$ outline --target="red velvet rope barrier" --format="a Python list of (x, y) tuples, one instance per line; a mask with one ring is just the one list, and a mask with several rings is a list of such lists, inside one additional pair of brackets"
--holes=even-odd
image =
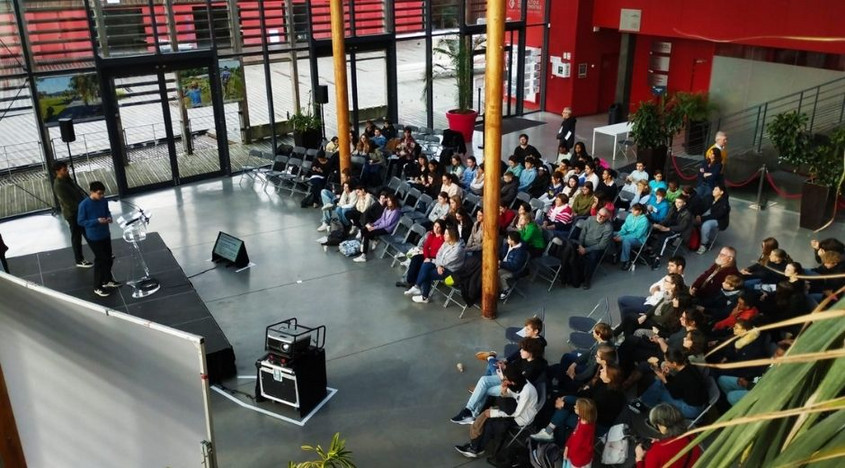
[(675, 155), (672, 153), (671, 158), (674, 170), (679, 178), (685, 181), (692, 181), (697, 179), (697, 174), (688, 177), (684, 175), (680, 168), (678, 167)]
[(787, 199), (796, 199), (801, 198), (801, 194), (790, 194), (785, 192), (781, 190), (776, 186), (771, 174), (767, 172), (766, 176), (769, 184), (776, 193), (780, 196)]
[(759, 170), (752, 173), (750, 177), (742, 182), (737, 183), (730, 181), (725, 178), (726, 185), (733, 188), (740, 187), (747, 185), (754, 181), (758, 178), (759, 174)]

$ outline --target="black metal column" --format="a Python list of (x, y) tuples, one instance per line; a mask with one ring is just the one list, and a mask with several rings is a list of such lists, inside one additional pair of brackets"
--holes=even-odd
[(271, 130), (271, 142), (273, 155), (278, 147), (277, 140), (275, 118), (272, 89), (271, 73), (266, 28), (266, 21), (264, 5), (264, 0), (258, 0), (260, 28), (261, 34), (261, 41), (263, 65), (265, 76), (265, 84), (267, 99), (270, 126)]

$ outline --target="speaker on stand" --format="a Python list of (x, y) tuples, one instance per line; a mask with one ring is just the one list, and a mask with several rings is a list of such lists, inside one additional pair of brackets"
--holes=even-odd
[(71, 118), (61, 118), (59, 121), (60, 130), (62, 141), (67, 144), (68, 154), (73, 178), (76, 182), (75, 169), (70, 147), (70, 143), (76, 141), (73, 119)]
[(316, 103), (320, 105), (320, 115), (322, 126), (322, 130), (323, 138), (326, 138), (325, 131), (325, 123), (323, 109), (323, 105), (329, 103), (328, 92), (328, 85), (318, 85), (316, 91), (315, 95), (315, 99)]

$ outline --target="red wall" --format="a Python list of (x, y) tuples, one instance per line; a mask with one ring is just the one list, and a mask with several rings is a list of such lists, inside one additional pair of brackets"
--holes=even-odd
[(809, 1), (779, 0), (595, 0), (596, 6), (593, 17), (594, 24), (603, 28), (618, 29), (621, 8), (642, 10), (640, 34), (716, 42), (729, 42), (741, 44), (841, 54), (845, 53), (845, 42), (843, 20), (845, 13), (845, 2), (841, 0), (815, 0)]
[(712, 66), (712, 59), (715, 49), (715, 45), (709, 42), (650, 36), (638, 35), (636, 38), (634, 66), (631, 83), (630, 110), (634, 110), (638, 107), (638, 103), (652, 98), (651, 89), (649, 82), (650, 53), (653, 42), (670, 42), (672, 46), (670, 57), (667, 88), (669, 92), (686, 91), (708, 91)]
[[(556, 1), (552, 3), (550, 22), (551, 24), (549, 50), (550, 56), (560, 56), (565, 52), (571, 52), (571, 78), (553, 77), (550, 66), (547, 75), (547, 89), (546, 108), (548, 112), (559, 113), (564, 107), (571, 106), (575, 115), (588, 115), (608, 111), (600, 103), (599, 94), (602, 81), (601, 72), (602, 56), (619, 54), (619, 34), (614, 31), (602, 30), (594, 33), (592, 22), (594, 0), (578, 0), (576, 1)], [(588, 63), (587, 77), (578, 79), (578, 65), (582, 63)], [(609, 79), (615, 83), (615, 73)]]

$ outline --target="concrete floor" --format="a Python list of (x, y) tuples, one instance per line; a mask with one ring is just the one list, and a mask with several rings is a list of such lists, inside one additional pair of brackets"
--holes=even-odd
[[(485, 321), (474, 308), (460, 321), (456, 307), (445, 309), (439, 304), (415, 305), (394, 286), (400, 270), (391, 270), (386, 260), (357, 264), (335, 252), (324, 253), (316, 242), (319, 211), (299, 208), (299, 198), (279, 197), (235, 178), (210, 181), (133, 197), (126, 200), (152, 211), (151, 229), (160, 233), (188, 276), (210, 267), (207, 260), (219, 229), (244, 239), (255, 267), (239, 274), (221, 268), (197, 276), (192, 281), (235, 349), (239, 375), (255, 375), (254, 361), (262, 354), (264, 326), (294, 316), (305, 325), (327, 325), (328, 385), (340, 391), (302, 428), (243, 409), (213, 392), (211, 401), (218, 460), (221, 467), (276, 467), (308, 458), (299, 445), (320, 444), (326, 447), (335, 432), (341, 432), (359, 467), (418, 467), (487, 466), (485, 460), (471, 461), (457, 454), (451, 446), (468, 440), (468, 428), (447, 421), (467, 402), (467, 386), (473, 385), (483, 369), (473, 356), (477, 350), (502, 350), (504, 327), (521, 325), (525, 318), (546, 308), (548, 357), (555, 361), (566, 349), (567, 317), (588, 312), (597, 301), (608, 296), (616, 322), (615, 296), (628, 293), (640, 294), (661, 274), (644, 267), (625, 274), (608, 263), (590, 291), (558, 288), (547, 294), (542, 283), (527, 284), (528, 299), (515, 298), (500, 308), (497, 321)], [(756, 259), (760, 239), (774, 235), (794, 259), (812, 265), (810, 238), (844, 237), (841, 223), (817, 235), (798, 228), (797, 214), (775, 206), (762, 213), (748, 209), (746, 202), (734, 201), (730, 229), (719, 237), (718, 243), (737, 247), (739, 264), (744, 266)], [(69, 237), (63, 221), (46, 214), (0, 223), (0, 231), (10, 248), (9, 257), (68, 246)], [(543, 153), (553, 151), (558, 118), (546, 113), (549, 124), (531, 128), (526, 132)], [(704, 256), (688, 255), (688, 280), (696, 277), (714, 260), (715, 252)], [(251, 393), (253, 380), (232, 380), (224, 385)], [(503, 147), (509, 149), (516, 145), (517, 133), (504, 136)], [(577, 133), (580, 140), (590, 141), (586, 126)], [(467, 366), (464, 374), (455, 370), (458, 361)], [(129, 205), (114, 203), (114, 213), (122, 206), (129, 211)]]

